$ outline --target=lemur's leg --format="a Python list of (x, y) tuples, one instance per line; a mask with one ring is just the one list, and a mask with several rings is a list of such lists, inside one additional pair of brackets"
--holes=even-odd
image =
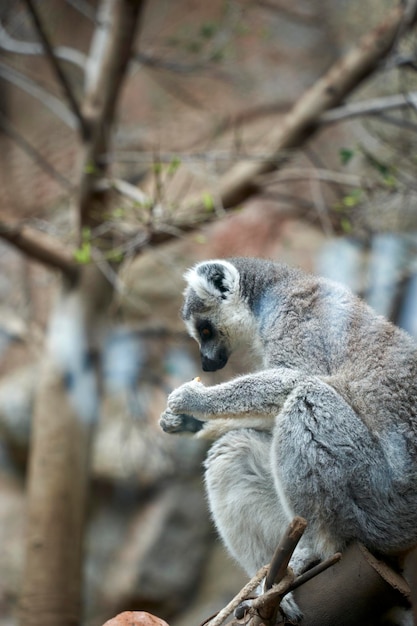
[[(212, 446), (207, 456), (205, 480), (210, 509), (218, 531), (231, 554), (247, 572), (249, 576), (253, 576), (259, 568), (270, 562), (276, 548), (291, 519), (282, 505), (276, 492), (270, 466), (270, 458), (272, 438), (270, 434), (249, 429), (242, 429), (227, 433)], [(296, 621), (300, 618), (301, 614), (290, 593), (283, 599), (282, 608), (287, 616)], [(307, 562), (308, 556), (301, 547), (300, 561)]]
[(230, 552), (251, 577), (262, 566), (269, 562), (279, 541), (280, 533), (284, 531), (289, 522), (277, 498), (269, 462), (272, 439), (270, 434), (258, 432), (251, 429), (244, 429), (229, 432), (212, 445), (205, 463), (206, 472), (205, 479), (210, 509), (219, 532)]
[[(277, 491), (284, 494), (289, 507), (294, 514), (305, 517), (309, 525), (302, 542), (311, 540), (323, 558), (353, 539), (357, 539), (369, 547), (383, 551), (397, 550), (417, 539), (415, 520), (417, 514), (417, 492), (411, 489), (410, 473), (412, 465), (406, 441), (398, 428), (378, 436), (373, 435), (363, 421), (333, 388), (316, 379), (296, 388), (289, 396), (276, 420), (271, 451), (271, 468)], [(414, 507), (416, 516), (409, 514)]]

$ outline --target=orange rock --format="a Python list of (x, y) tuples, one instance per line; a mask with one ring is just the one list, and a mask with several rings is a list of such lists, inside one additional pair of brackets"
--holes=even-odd
[(126, 611), (119, 614), (113, 618), (105, 622), (104, 626), (170, 626), (165, 621), (149, 613), (141, 611)]

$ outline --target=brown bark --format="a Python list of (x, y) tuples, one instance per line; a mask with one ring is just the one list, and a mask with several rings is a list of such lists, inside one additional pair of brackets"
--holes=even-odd
[[(88, 489), (89, 464), (91, 439), (97, 416), (95, 412), (83, 413), (71, 393), (67, 370), (61, 360), (62, 355), (57, 354), (56, 346), (52, 345), (43, 363), (35, 405), (27, 490), (28, 504), (26, 544), (26, 560), (20, 606), (22, 625), (32, 626), (73, 626), (80, 623), (83, 555), (82, 551), (86, 501)], [(59, 323), (61, 314), (65, 314), (68, 306), (87, 342), (77, 346), (79, 361), (87, 361), (93, 369), (94, 363), (87, 357), (95, 351), (95, 332), (108, 307), (111, 290), (107, 281), (95, 266), (84, 267), (79, 285), (74, 289), (64, 289), (60, 299), (56, 318)], [(98, 405), (97, 389), (94, 382), (85, 403)], [(86, 374), (94, 377), (94, 371)], [(68, 337), (69, 342), (77, 339)]]

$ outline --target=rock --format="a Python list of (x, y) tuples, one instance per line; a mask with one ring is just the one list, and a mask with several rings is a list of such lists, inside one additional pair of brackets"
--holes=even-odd
[[(113, 549), (106, 559), (97, 564), (101, 570), (93, 575), (98, 584), (96, 598), (92, 600), (92, 605), (100, 606), (108, 615), (132, 606), (160, 614), (168, 619), (188, 604), (199, 583), (214, 536), (200, 479), (191, 478), (178, 484), (174, 479), (147, 502), (139, 502), (135, 512), (129, 516), (129, 523), (123, 531), (120, 527), (117, 542), (113, 540)], [(91, 527), (90, 534), (93, 538), (101, 536), (108, 542), (109, 534), (102, 526), (98, 528)]]
[(163, 620), (149, 613), (141, 611), (126, 611), (105, 622), (104, 626), (168, 626), (168, 624)]

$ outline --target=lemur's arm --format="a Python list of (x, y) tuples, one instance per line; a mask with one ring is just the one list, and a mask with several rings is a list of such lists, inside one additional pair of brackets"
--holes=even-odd
[(242, 376), (231, 381), (210, 387), (206, 387), (196, 379), (184, 384), (172, 392), (168, 398), (167, 409), (163, 415), (160, 423), (165, 432), (191, 432), (195, 433), (203, 429), (206, 431), (210, 430), (209, 424), (203, 424), (207, 420), (216, 420), (216, 425), (212, 424), (217, 436), (231, 428), (248, 427), (252, 426), (259, 429), (271, 429), (273, 424), (271, 418), (276, 416), (289, 393), (303, 380), (310, 378), (304, 374), (291, 369), (277, 368)]

